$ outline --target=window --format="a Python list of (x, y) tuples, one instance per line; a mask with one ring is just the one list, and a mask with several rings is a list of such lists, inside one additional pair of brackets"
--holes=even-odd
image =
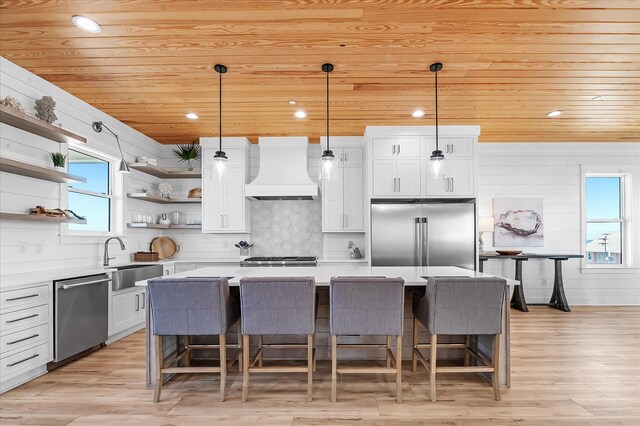
[(76, 182), (70, 183), (68, 187), (68, 209), (78, 215), (86, 218), (87, 224), (79, 224), (69, 223), (68, 228), (70, 232), (102, 233), (110, 233), (113, 228), (113, 194), (112, 163), (106, 158), (102, 157), (98, 154), (70, 147), (68, 154), (69, 173), (86, 178), (86, 183)]
[(586, 173), (584, 179), (584, 226), (585, 262), (587, 266), (613, 267), (622, 266), (627, 262), (627, 254), (624, 249), (626, 228), (625, 215), (625, 175), (599, 174)]

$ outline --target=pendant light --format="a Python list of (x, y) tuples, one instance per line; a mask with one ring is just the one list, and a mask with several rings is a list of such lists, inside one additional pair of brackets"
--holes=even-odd
[(227, 67), (220, 64), (214, 65), (214, 69), (219, 75), (219, 150), (215, 152), (213, 159), (215, 167), (214, 167), (217, 172), (218, 178), (222, 180), (226, 177), (226, 168), (227, 158), (226, 154), (222, 149), (222, 75), (227, 72)]
[(430, 65), (430, 71), (434, 73), (435, 77), (435, 124), (436, 146), (430, 157), (430, 160), (438, 162), (444, 159), (444, 156), (442, 152), (439, 148), (439, 142), (438, 135), (439, 137), (438, 120), (438, 73), (443, 67), (442, 63), (437, 62)]
[(115, 137), (120, 154), (121, 158), (118, 172), (122, 173), (130, 173), (129, 167), (125, 159), (119, 140), (119, 136), (116, 134), (101, 121), (97, 121), (92, 123), (92, 127), (95, 132), (100, 133), (105, 129)]
[(326, 63), (321, 66), (322, 71), (326, 73), (326, 133), (327, 145), (325, 150), (323, 151), (320, 162), (320, 180), (325, 181), (334, 179), (335, 175), (335, 166), (334, 168), (335, 157), (333, 152), (330, 148), (330, 138), (329, 125), (330, 119), (329, 110), (330, 106), (329, 99), (329, 74), (334, 70), (334, 66), (330, 63)]

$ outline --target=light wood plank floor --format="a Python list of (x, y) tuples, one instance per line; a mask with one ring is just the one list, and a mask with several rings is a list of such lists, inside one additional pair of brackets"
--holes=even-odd
[(490, 385), (475, 375), (441, 376), (438, 381), (438, 403), (429, 403), (426, 372), (410, 373), (410, 362), (404, 362), (404, 403), (398, 406), (394, 399), (394, 379), (390, 376), (345, 376), (338, 389), (339, 402), (330, 403), (330, 363), (319, 362), (314, 385), (314, 402), (306, 402), (305, 375), (267, 375), (253, 376), (249, 403), (241, 404), (241, 377), (236, 371), (230, 375), (227, 402), (218, 402), (218, 376), (197, 377), (191, 380), (183, 377), (166, 385), (159, 404), (152, 404), (152, 391), (144, 386), (144, 333), (140, 332), (5, 394), (0, 397), (0, 424), (78, 425), (82, 424), (245, 425), (417, 425), (596, 425), (640, 425), (640, 307), (607, 308), (577, 307), (569, 314), (542, 307), (532, 307), (528, 314), (512, 311), (512, 388), (503, 390), (501, 402), (493, 401)]

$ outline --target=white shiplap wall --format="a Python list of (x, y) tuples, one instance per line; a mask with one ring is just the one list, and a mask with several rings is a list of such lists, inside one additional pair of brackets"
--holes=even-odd
[[(542, 197), (544, 201), (543, 211), (545, 232), (544, 247), (520, 248), (528, 252), (553, 253), (581, 253), (581, 165), (602, 165), (629, 166), (636, 171), (633, 177), (633, 215), (634, 269), (612, 272), (602, 271), (598, 273), (582, 271), (580, 260), (569, 260), (563, 264), (565, 290), (570, 304), (579, 305), (605, 304), (612, 305), (640, 304), (640, 143), (480, 143), (479, 186), (479, 217), (493, 216), (493, 197)], [(523, 277), (527, 302), (538, 303), (547, 302), (551, 296), (554, 274), (553, 262), (549, 260), (530, 260), (523, 263)], [(485, 263), (485, 272), (512, 277), (514, 273), (514, 262), (491, 260)], [(484, 238), (485, 250), (493, 250), (493, 233), (486, 233)]]

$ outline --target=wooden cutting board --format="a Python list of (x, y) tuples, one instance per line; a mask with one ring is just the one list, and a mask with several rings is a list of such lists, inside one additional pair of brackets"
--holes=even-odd
[(171, 238), (167, 237), (158, 237), (153, 240), (151, 244), (151, 251), (158, 253), (158, 256), (161, 260), (170, 258), (178, 252), (180, 248)]

